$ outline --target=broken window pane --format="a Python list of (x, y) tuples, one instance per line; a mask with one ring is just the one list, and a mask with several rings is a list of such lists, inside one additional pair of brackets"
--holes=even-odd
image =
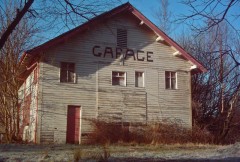
[(115, 85), (126, 86), (126, 73), (124, 72), (119, 72), (113, 71), (112, 74), (112, 85)]

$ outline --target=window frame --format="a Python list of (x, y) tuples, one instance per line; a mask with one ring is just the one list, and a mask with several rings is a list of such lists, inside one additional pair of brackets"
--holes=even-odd
[[(76, 83), (76, 66), (75, 62), (60, 62), (60, 66), (59, 70), (60, 68), (59, 77), (59, 82), (62, 83), (66, 83), (71, 84)], [(61, 79), (62, 75), (62, 66), (64, 63), (68, 65), (71, 64), (73, 64), (73, 78), (74, 76), (73, 81), (68, 81), (68, 74), (66, 77), (67, 77), (66, 79), (67, 81), (63, 81), (65, 80)], [(68, 71), (72, 72), (68, 69), (70, 68), (67, 68), (67, 74), (70, 72)]]
[[(165, 71), (165, 89), (168, 90), (177, 90), (178, 88), (178, 78), (177, 80), (178, 76), (176, 71)], [(172, 73), (175, 73), (175, 87), (172, 87), (172, 82), (173, 76), (172, 78)], [(167, 88), (167, 80), (166, 82), (167, 78), (167, 74), (168, 72), (170, 77), (169, 78), (169, 88)]]
[[(141, 88), (145, 88), (145, 72), (144, 71), (136, 70), (134, 74), (135, 78), (134, 76), (135, 86), (136, 87)], [(137, 86), (136, 83), (136, 73), (142, 73), (142, 83), (143, 81), (142, 86)]]
[[(112, 86), (118, 86), (123, 87), (127, 87), (127, 72), (125, 71), (120, 71), (116, 70), (118, 71), (113, 71), (111, 73), (111, 82)], [(113, 75), (114, 72), (117, 73), (124, 73), (124, 85), (120, 85), (119, 83), (119, 85), (115, 84), (113, 84), (113, 77), (120, 78), (121, 78), (121, 76), (117, 76), (117, 77)]]

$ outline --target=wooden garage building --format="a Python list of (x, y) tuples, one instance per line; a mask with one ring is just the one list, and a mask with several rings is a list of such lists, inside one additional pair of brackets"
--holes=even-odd
[(126, 3), (110, 11), (104, 13), (92, 19), (78, 27), (63, 34), (47, 42), (24, 53), (21, 59), (21, 63), (25, 70), (23, 74), (24, 81), (19, 91), (22, 135), (24, 139), (38, 143), (48, 142), (61, 143), (80, 143), (83, 138), (91, 131), (91, 127), (88, 121), (83, 119), (98, 119), (117, 122), (128, 123), (138, 122), (145, 123), (153, 121), (160, 121), (167, 118), (172, 119), (179, 119), (183, 122), (185, 126), (191, 128), (192, 124), (191, 93), (191, 75), (195, 73), (207, 71), (202, 65), (175, 42), (159, 29), (135, 8), (130, 3)]

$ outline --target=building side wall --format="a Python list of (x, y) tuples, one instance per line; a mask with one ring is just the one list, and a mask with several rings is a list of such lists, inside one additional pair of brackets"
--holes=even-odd
[[(104, 22), (97, 26), (91, 27), (86, 31), (49, 50), (44, 52), (44, 58), (41, 69), (42, 80), (41, 99), (41, 136), (48, 136), (54, 139), (53, 142), (65, 143), (66, 139), (67, 110), (67, 106), (72, 105), (81, 106), (81, 136), (84, 138), (91, 130), (91, 126), (87, 119), (92, 118), (96, 118), (121, 122), (143, 122), (158, 121), (167, 118), (173, 119), (180, 118), (186, 127), (191, 127), (191, 122), (190, 73), (190, 63), (183, 59), (173, 56), (174, 50), (169, 46), (155, 41), (157, 36), (144, 25), (140, 26), (139, 21), (129, 15), (123, 15)], [(123, 61), (122, 57), (116, 58), (115, 52), (116, 48), (116, 31), (118, 28), (127, 29), (128, 35), (128, 48), (133, 50), (136, 54), (136, 50), (144, 51), (138, 54), (139, 59), (144, 57), (144, 61), (137, 61), (136, 57), (131, 56)], [(76, 66), (76, 83), (60, 83), (60, 62), (74, 62)], [(177, 79), (178, 89), (174, 90), (165, 90), (165, 71), (177, 71)], [(122, 71), (126, 72), (127, 82), (127, 87), (116, 86), (112, 86), (112, 71)], [(140, 71), (144, 72), (145, 78), (145, 87), (135, 87), (135, 71)], [(104, 56), (105, 47), (111, 47), (113, 52), (113, 57), (108, 53)], [(93, 46), (99, 46), (94, 52), (102, 53), (100, 58), (93, 55)], [(154, 53), (149, 55), (149, 60), (153, 60), (153, 62), (147, 61), (147, 51)], [(126, 50), (127, 49), (123, 49), (123, 54)]]
[(37, 120), (38, 100), (38, 82), (34, 76), (34, 70), (38, 70), (38, 67), (33, 68), (35, 69), (31, 69), (32, 71), (25, 81), (21, 86), (18, 93), (19, 93), (19, 101), (20, 109), (19, 107), (20, 125), (20, 135), (24, 141), (33, 142), (35, 142), (35, 132), (37, 132), (36, 123), (37, 125)]

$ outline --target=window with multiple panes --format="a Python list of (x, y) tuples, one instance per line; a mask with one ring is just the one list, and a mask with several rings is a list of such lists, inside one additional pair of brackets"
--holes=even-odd
[(177, 89), (177, 76), (176, 72), (166, 71), (165, 74), (165, 85), (166, 89)]
[(61, 66), (60, 77), (60, 82), (75, 83), (75, 63), (67, 62), (61, 62)]
[(135, 74), (135, 87), (144, 87), (144, 72), (142, 72), (136, 71)]
[(125, 29), (117, 29), (117, 45), (118, 47), (127, 48), (127, 30)]
[(114, 71), (112, 71), (112, 85), (126, 86), (126, 72)]

